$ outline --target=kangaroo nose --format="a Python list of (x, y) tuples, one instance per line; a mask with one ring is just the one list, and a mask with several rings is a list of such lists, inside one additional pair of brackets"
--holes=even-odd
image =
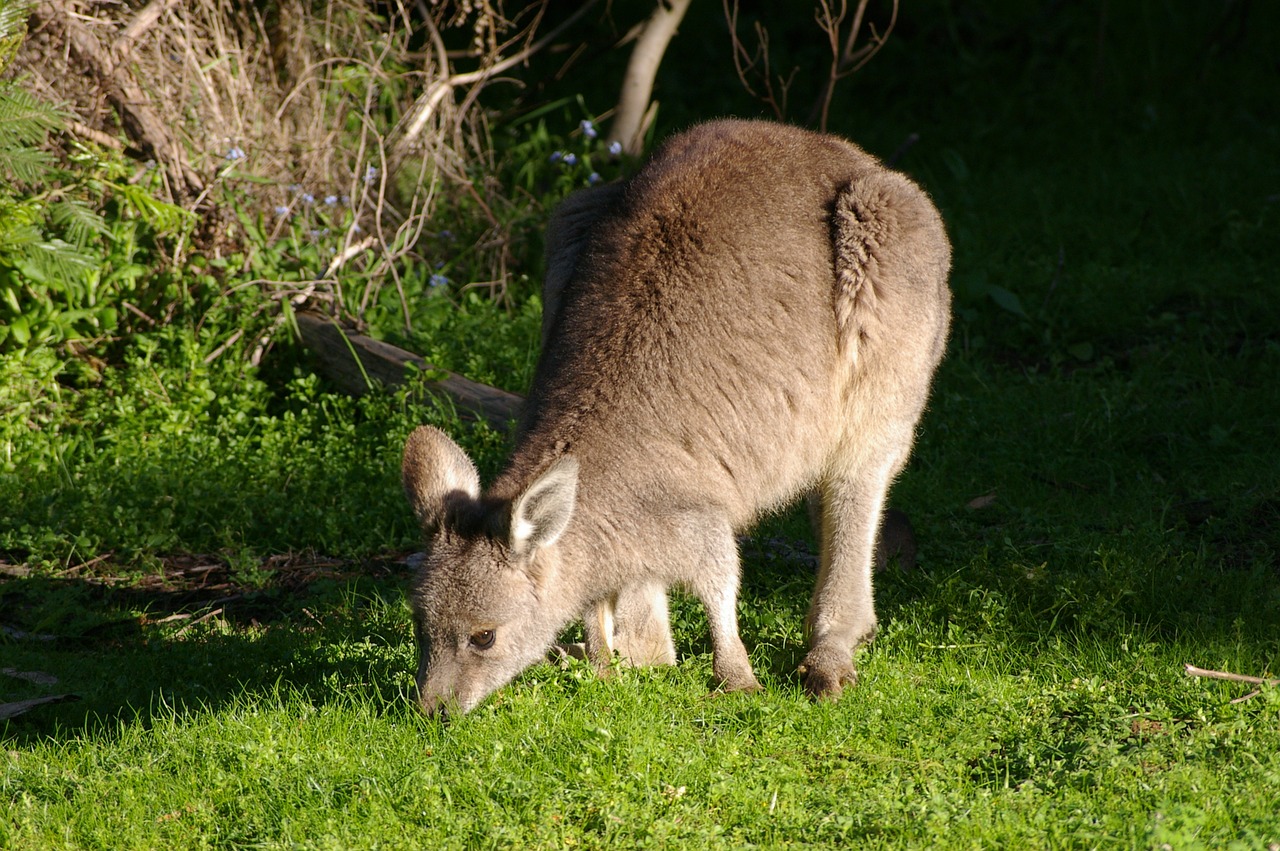
[(439, 718), (443, 721), (448, 721), (452, 717), (463, 715), (455, 697), (449, 695), (420, 691), (416, 706), (428, 718)]
[(428, 693), (419, 683), (417, 697), (415, 701), (416, 708), (423, 714), (428, 717), (432, 717), (444, 713), (444, 707), (439, 695)]

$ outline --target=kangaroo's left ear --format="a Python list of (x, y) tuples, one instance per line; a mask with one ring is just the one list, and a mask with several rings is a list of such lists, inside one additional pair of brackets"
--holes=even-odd
[(562, 456), (537, 478), (512, 502), (508, 530), (508, 543), (513, 554), (519, 556), (530, 555), (538, 548), (553, 544), (562, 534), (571, 520), (575, 506), (579, 466), (577, 460), (570, 456)]
[(463, 450), (440, 430), (429, 426), (420, 426), (407, 438), (402, 461), (402, 482), (404, 490), (426, 535), (430, 537), (445, 519), (451, 507), (477, 500), (480, 491), (479, 478), (474, 465)]

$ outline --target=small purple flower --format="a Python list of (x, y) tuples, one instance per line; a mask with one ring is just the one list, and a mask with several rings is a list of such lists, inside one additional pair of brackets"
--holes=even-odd
[(339, 202), (345, 206), (349, 205), (350, 200), (350, 196), (346, 194), (342, 194), (339, 198)]
[(597, 137), (598, 133), (592, 121), (588, 120), (583, 120), (580, 124), (581, 133), (588, 139), (594, 139)]
[(371, 183), (378, 178), (379, 171), (377, 167), (373, 165), (368, 165), (362, 181), (367, 184)]
[(289, 207), (281, 205), (274, 208), (274, 212), (276, 216), (281, 218), (286, 217), (289, 213)]
[(240, 160), (245, 158), (245, 152), (239, 147), (234, 146), (228, 150), (225, 156), (225, 159), (232, 162)]
[(564, 157), (563, 152), (559, 151), (555, 151), (549, 156), (548, 160), (551, 164), (555, 164), (561, 161)]
[(329, 234), (329, 228), (321, 228), (319, 229), (312, 229), (308, 234), (314, 239), (319, 239)]
[(338, 202), (338, 197), (335, 195), (327, 195), (324, 199), (324, 204), (328, 206), (335, 206)]
[(437, 288), (448, 285), (450, 282), (449, 278), (442, 274), (436, 273), (431, 275), (428, 282), (430, 287)]
[(301, 192), (302, 188), (301, 184), (295, 183), (288, 187), (289, 192), (296, 194)]
[(594, 185), (600, 182), (602, 178), (600, 174), (596, 172), (592, 172), (587, 179), (589, 184)]
[(622, 146), (620, 141), (615, 140), (609, 143), (607, 150), (611, 156), (616, 157), (620, 156), (622, 152)]
[(438, 237), (443, 240), (448, 241), (453, 241), (455, 237), (454, 233), (448, 229), (444, 229), (439, 232)]
[(577, 164), (577, 158), (575, 154), (571, 153), (568, 153), (564, 155), (562, 162), (567, 166), (573, 166)]
[(312, 205), (315, 201), (315, 197), (310, 193), (306, 193), (301, 196), (301, 201), (306, 205)]

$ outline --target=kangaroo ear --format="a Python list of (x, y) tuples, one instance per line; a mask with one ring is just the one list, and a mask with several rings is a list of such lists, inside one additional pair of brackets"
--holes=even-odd
[(526, 555), (538, 548), (554, 543), (567, 527), (574, 511), (579, 467), (577, 460), (570, 456), (561, 456), (512, 502), (508, 534), (510, 549), (517, 556)]
[(461, 501), (470, 501), (479, 498), (479, 479), (475, 466), (461, 448), (443, 432), (431, 426), (420, 426), (409, 435), (405, 445), (402, 464), (402, 484), (407, 497), (425, 533), (429, 536), (439, 527), (451, 505)]

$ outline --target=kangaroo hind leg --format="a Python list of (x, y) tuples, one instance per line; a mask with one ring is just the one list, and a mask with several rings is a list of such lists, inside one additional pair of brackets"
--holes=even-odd
[(822, 487), (821, 540), (821, 563), (806, 627), (810, 642), (810, 650), (800, 668), (807, 693), (816, 698), (833, 698), (839, 696), (845, 686), (857, 682), (853, 654), (857, 646), (872, 641), (876, 630), (872, 577), (873, 560), (878, 532), (888, 488), (900, 465), (899, 456), (862, 467), (857, 473), (828, 476)]

